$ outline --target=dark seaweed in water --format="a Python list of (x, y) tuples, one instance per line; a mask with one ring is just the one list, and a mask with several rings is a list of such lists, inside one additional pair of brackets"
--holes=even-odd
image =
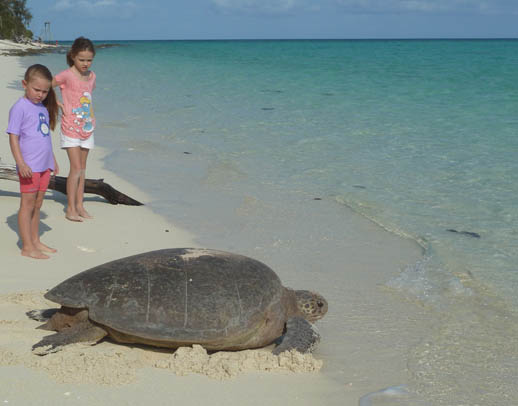
[(457, 233), (469, 236), (475, 238), (481, 238), (481, 237), (478, 233), (467, 231), (458, 231), (454, 229), (447, 229), (446, 231), (452, 232), (453, 233)]
[(96, 49), (100, 49), (116, 47), (124, 46), (123, 44), (113, 43), (103, 43), (101, 44), (94, 44), (94, 45)]

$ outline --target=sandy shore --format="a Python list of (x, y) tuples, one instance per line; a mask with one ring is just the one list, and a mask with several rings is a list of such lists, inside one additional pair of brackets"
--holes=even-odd
[[(314, 275), (315, 284), (330, 302), (330, 312), (319, 327), (324, 338), (314, 358), (288, 354), (281, 358), (273, 357), (267, 349), (235, 353), (219, 353), (209, 357), (200, 348), (186, 349), (176, 353), (119, 345), (107, 341), (93, 347), (80, 345), (72, 346), (59, 353), (41, 357), (31, 354), (31, 346), (48, 333), (34, 329), (40, 324), (25, 317), (25, 311), (54, 305), (43, 300), (43, 292), (64, 279), (90, 267), (118, 258), (155, 249), (197, 245), (195, 235), (178, 228), (144, 207), (112, 206), (99, 197), (87, 195), (87, 209), (96, 218), (78, 225), (64, 219), (65, 195), (49, 191), (43, 204), (41, 225), (42, 241), (60, 250), (50, 260), (38, 261), (20, 256), (17, 229), (17, 213), (19, 202), (18, 182), (0, 180), (0, 214), (4, 220), (0, 222), (0, 251), (2, 260), (0, 278), (0, 403), (20, 405), (60, 404), (89, 405), (139, 405), (145, 402), (157, 405), (183, 404), (196, 405), (355, 405), (361, 396), (384, 387), (405, 383), (405, 351), (419, 339), (424, 320), (421, 314), (414, 312), (379, 288), (378, 284), (387, 278), (386, 269), (396, 274), (398, 267), (419, 259), (421, 253), (416, 244), (382, 232), (373, 224), (356, 216), (344, 219), (343, 230), (349, 230), (340, 241), (325, 241), (327, 248), (341, 253), (334, 258), (324, 251), (313, 254), (314, 263), (298, 264), (290, 258), (292, 273), (285, 273), (280, 279), (297, 280), (296, 265), (318, 267), (324, 262), (336, 274)], [(6, 130), (8, 109), (22, 94), (20, 83), (24, 70), (22, 58), (0, 56), (0, 112), (0, 127)], [(103, 178), (115, 188), (144, 203), (151, 198), (101, 166), (107, 152), (97, 147), (89, 158), (87, 173), (88, 178)], [(63, 177), (69, 172), (65, 153), (59, 150), (54, 136), (55, 151)], [(6, 135), (0, 146), (0, 158), (5, 163), (13, 163)], [(321, 226), (336, 219), (331, 207), (328, 216), (312, 219)]]
[(0, 55), (23, 56), (23, 55), (38, 54), (45, 52), (50, 52), (54, 50), (58, 45), (54, 45), (37, 42), (23, 43), (18, 43), (8, 40), (0, 40)]
[(0, 40), (0, 51), (21, 50), (35, 49), (39, 49), (52, 47), (55, 45), (50, 45), (42, 43), (35, 42), (27, 43), (17, 43), (13, 41), (7, 40)]

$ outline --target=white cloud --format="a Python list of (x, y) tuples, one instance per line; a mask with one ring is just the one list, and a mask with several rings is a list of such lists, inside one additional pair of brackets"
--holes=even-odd
[(53, 7), (55, 10), (60, 11), (70, 8), (72, 8), (72, 4), (71, 6), (70, 0), (60, 0), (56, 2)]
[(218, 9), (225, 12), (253, 13), (268, 14), (286, 14), (296, 10), (308, 10), (315, 7), (307, 0), (211, 0), (212, 4)]
[(209, 0), (216, 9), (226, 13), (267, 14), (287, 14), (300, 11), (311, 12), (318, 12), (325, 9), (334, 9), (338, 8), (344, 11), (352, 13), (375, 14), (418, 13), (449, 13), (472, 14), (518, 14), (518, 0)]
[(488, 14), (518, 14), (518, 2), (515, 0), (334, 0), (341, 8), (347, 11), (355, 13), (403, 13), (407, 12), (412, 13), (465, 13)]
[(85, 0), (57, 0), (53, 7), (57, 11), (64, 11), (73, 10), (79, 12), (83, 12), (91, 16), (100, 13), (104, 13), (108, 12), (112, 15), (117, 15), (124, 18), (130, 16), (135, 11), (137, 7), (136, 3), (132, 1), (110, 0), (93, 0), (89, 1)]

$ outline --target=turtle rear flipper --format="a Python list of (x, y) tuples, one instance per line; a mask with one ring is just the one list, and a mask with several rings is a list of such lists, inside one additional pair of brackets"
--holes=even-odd
[(279, 355), (280, 353), (294, 349), (302, 353), (311, 352), (320, 340), (320, 336), (315, 327), (305, 319), (301, 317), (292, 317), (287, 320), (286, 325), (286, 333), (283, 335), (281, 343), (273, 350), (273, 355)]
[(36, 321), (42, 322), (46, 322), (60, 309), (56, 308), (51, 308), (49, 309), (43, 309), (33, 310), (26, 312), (26, 315), (30, 318)]
[(76, 324), (69, 328), (64, 329), (57, 333), (45, 337), (32, 347), (33, 353), (37, 355), (45, 355), (60, 351), (65, 345), (82, 342), (95, 344), (108, 334), (107, 332), (103, 329), (87, 321)]

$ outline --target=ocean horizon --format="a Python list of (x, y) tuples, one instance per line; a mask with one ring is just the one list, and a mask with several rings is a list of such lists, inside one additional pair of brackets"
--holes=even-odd
[[(256, 41), (273, 41), (275, 42), (290, 41), (366, 41), (364, 42), (373, 41), (444, 41), (483, 41), (487, 40), (492, 41), (513, 41), (518, 40), (518, 37), (416, 37), (400, 38), (396, 37), (384, 38), (380, 37), (364, 38), (315, 38), (305, 37), (303, 38), (202, 38), (164, 39), (98, 39), (92, 40), (94, 44), (101, 44), (105, 42), (110, 42), (121, 43), (132, 42), (136, 43), (143, 42), (204, 42), (247, 41), (251, 42)], [(56, 39), (57, 42), (72, 43), (75, 39)]]

